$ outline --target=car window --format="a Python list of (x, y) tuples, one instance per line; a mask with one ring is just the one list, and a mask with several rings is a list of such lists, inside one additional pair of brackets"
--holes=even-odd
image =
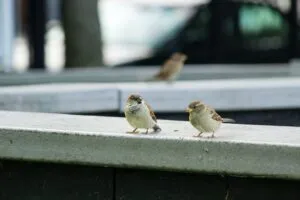
[(242, 5), (239, 11), (239, 25), (244, 41), (244, 48), (251, 49), (260, 50), (264, 50), (277, 49), (288, 45), (289, 39), (289, 24), (286, 19), (284, 19), (281, 13), (272, 8), (268, 6), (256, 5)]
[[(109, 0), (104, 0), (99, 3), (101, 3), (99, 12), (104, 46), (103, 50), (105, 63), (108, 65), (113, 65), (131, 60), (149, 57), (153, 54), (163, 41), (165, 41), (175, 36), (196, 11), (196, 7), (194, 5), (184, 4), (172, 4), (172, 1), (170, 0), (167, 5), (149, 2), (144, 4), (143, 1), (131, 1)], [(201, 4), (208, 1), (201, 0), (196, 2), (196, 4)], [(193, 29), (189, 33), (193, 38)]]
[(279, 4), (269, 1), (245, 1), (230, 0), (216, 5), (215, 15), (216, 12), (217, 24), (215, 30), (212, 31), (216, 32), (214, 39), (215, 41), (214, 46), (215, 52), (213, 52), (214, 56), (214, 60), (211, 62), (224, 63), (250, 63), (273, 62), (287, 62), (290, 58), (290, 33), (291, 29), (289, 20), (290, 4)]

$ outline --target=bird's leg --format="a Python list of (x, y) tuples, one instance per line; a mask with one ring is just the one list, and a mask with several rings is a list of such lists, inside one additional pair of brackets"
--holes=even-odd
[(146, 134), (148, 134), (148, 129), (146, 129)]
[(216, 132), (213, 132), (211, 136), (211, 138), (214, 138), (215, 137), (214, 134)]
[(196, 135), (193, 135), (193, 137), (201, 137), (201, 134), (204, 132), (200, 132)]
[(136, 130), (139, 128), (136, 128), (132, 131), (128, 131), (125, 133), (138, 133), (140, 132)]

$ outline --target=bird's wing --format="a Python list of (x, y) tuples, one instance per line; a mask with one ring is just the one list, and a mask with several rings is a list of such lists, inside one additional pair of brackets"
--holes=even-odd
[(154, 112), (149, 104), (145, 103), (149, 111), (152, 118), (156, 123), (157, 121), (157, 119)]
[(208, 107), (210, 111), (210, 113), (213, 119), (217, 121), (222, 121), (220, 122), (229, 123), (227, 122), (231, 123), (235, 123), (235, 120), (234, 120), (230, 118), (222, 118), (212, 107), (208, 106)]
[(160, 70), (158, 74), (155, 75), (156, 78), (165, 79), (169, 77), (172, 72), (172, 70), (174, 63), (173, 61), (169, 59), (170, 60), (164, 61), (166, 62), (162, 65)]
[(213, 120), (214, 118), (214, 120), (223, 122), (223, 119), (222, 118), (212, 107), (208, 106), (209, 111), (212, 117)]

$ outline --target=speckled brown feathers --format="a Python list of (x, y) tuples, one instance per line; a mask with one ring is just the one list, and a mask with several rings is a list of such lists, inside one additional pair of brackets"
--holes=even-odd
[(142, 98), (140, 95), (133, 94), (129, 96), (128, 99), (128, 100), (132, 100), (137, 102), (140, 103), (141, 103), (143, 99)]
[(210, 111), (210, 113), (212, 116), (212, 117), (214, 120), (223, 122), (223, 119), (213, 108), (209, 107)]
[(146, 105), (149, 110), (151, 116), (154, 121), (157, 122), (157, 119), (153, 110), (149, 104), (145, 102)]
[(148, 129), (153, 129), (155, 133), (156, 132), (162, 131), (161, 130), (157, 123), (157, 119), (152, 109), (149, 104), (147, 104), (143, 98), (139, 95), (133, 94), (128, 97), (128, 98), (124, 109), (125, 117), (130, 125), (134, 128), (134, 130), (127, 133), (138, 133), (137, 129), (146, 129), (146, 134), (148, 133)]
[[(133, 94), (129, 96), (128, 99), (135, 101), (138, 103), (142, 103), (142, 99), (143, 100), (141, 96), (136, 94)], [(149, 104), (144, 100), (145, 104), (147, 107), (153, 120), (156, 122), (157, 122), (157, 119), (153, 110)]]
[[(205, 105), (206, 106), (209, 112), (214, 120), (223, 122), (223, 118), (210, 106), (209, 105)], [(200, 105), (204, 105), (204, 104), (200, 101), (195, 101), (191, 103), (190, 103), (188, 107), (191, 109), (195, 109), (196, 107)]]
[(210, 110), (210, 114), (211, 114), (213, 119), (217, 121), (220, 121), (226, 123), (235, 123), (235, 120), (234, 120), (230, 118), (222, 118), (212, 107), (207, 105), (208, 109)]
[(195, 109), (197, 105), (200, 105), (201, 103), (201, 101), (195, 101), (191, 102), (188, 106), (190, 109)]
[(187, 57), (185, 54), (177, 52), (177, 53), (172, 54), (172, 56), (166, 61), (164, 63), (161, 67), (159, 73), (154, 76), (154, 79), (159, 80), (169, 80), (174, 79), (177, 77), (181, 70)]
[(223, 122), (234, 122), (234, 120), (227, 118), (222, 118), (213, 108), (208, 105), (207, 105), (200, 101), (194, 101), (189, 104), (187, 110), (185, 111), (189, 112), (189, 119), (190, 123), (200, 132), (194, 137), (201, 137), (201, 134), (205, 132), (210, 132), (212, 133), (211, 137), (214, 137), (214, 133), (218, 130)]

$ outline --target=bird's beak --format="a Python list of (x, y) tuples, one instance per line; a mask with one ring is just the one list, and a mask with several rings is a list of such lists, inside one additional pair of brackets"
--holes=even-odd
[(184, 112), (188, 112), (188, 113), (192, 111), (192, 109), (188, 108), (184, 110), (186, 111)]

